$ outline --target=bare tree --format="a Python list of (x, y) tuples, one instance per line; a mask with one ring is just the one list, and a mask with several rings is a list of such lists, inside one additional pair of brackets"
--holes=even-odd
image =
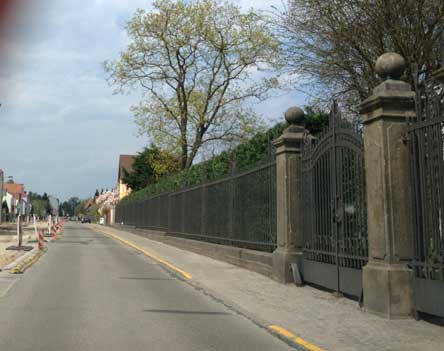
[(444, 54), (444, 1), (438, 0), (288, 0), (283, 10), (277, 10), (275, 23), (284, 42), (285, 62), (289, 71), (301, 75), (312, 87), (316, 87), (319, 96), (345, 96), (350, 107), (354, 107), (369, 95), (371, 91), (379, 82), (374, 69), (375, 62), (379, 55), (389, 51), (394, 51), (405, 57), (407, 64), (406, 80), (413, 81), (411, 68), (415, 63), (422, 67), (431, 67), (442, 61)]

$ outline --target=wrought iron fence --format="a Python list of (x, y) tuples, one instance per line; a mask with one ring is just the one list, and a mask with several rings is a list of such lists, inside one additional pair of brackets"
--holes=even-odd
[(169, 235), (184, 237), (192, 239), (264, 251), (273, 251), (276, 246), (276, 170), (275, 161), (271, 161), (244, 172), (175, 192), (151, 197), (142, 201), (119, 204), (116, 210), (116, 222), (141, 228), (157, 229), (167, 231)]
[(168, 230), (168, 218), (169, 198), (169, 194), (161, 194), (139, 201), (119, 204), (116, 209), (116, 223), (121, 223), (141, 228), (145, 228), (157, 230)]
[(243, 173), (174, 193), (170, 195), (170, 217), (169, 234), (217, 243), (265, 251), (273, 251), (276, 246), (276, 182), (275, 177), (276, 171), (274, 162), (258, 167)]
[(414, 293), (416, 310), (444, 317), (444, 230), (443, 226), (444, 214), (444, 70), (440, 69), (440, 74), (425, 75), (421, 72), (417, 74), (416, 85), (416, 117), (410, 121), (408, 136), (410, 151), (411, 178), (413, 191), (414, 253), (412, 264), (414, 271)]
[(414, 200), (415, 257), (413, 263), (416, 277), (436, 281), (444, 282), (444, 230), (443, 226), (444, 216), (444, 83), (432, 78), (417, 82), (417, 118), (411, 121), (409, 132), (409, 142), (411, 154), (412, 176), (412, 181)]

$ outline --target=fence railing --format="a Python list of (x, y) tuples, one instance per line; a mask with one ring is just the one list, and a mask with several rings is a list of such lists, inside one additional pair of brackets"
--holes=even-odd
[(116, 223), (122, 223), (141, 228), (145, 228), (159, 230), (168, 230), (169, 193), (154, 196), (140, 201), (122, 204), (118, 204), (116, 211)]
[[(409, 135), (411, 158), (411, 181), (413, 192), (414, 208), (414, 242), (415, 256), (413, 262), (416, 277), (423, 279), (438, 281), (444, 284), (444, 230), (443, 226), (444, 216), (444, 82), (439, 82), (431, 78), (421, 83), (417, 82), (417, 109), (416, 118), (410, 122)], [(444, 291), (444, 285), (440, 290)]]
[(242, 173), (168, 194), (162, 194), (136, 202), (118, 204), (116, 212), (116, 222), (141, 228), (155, 229), (167, 231), (169, 235), (184, 237), (192, 239), (264, 251), (273, 251), (276, 246), (276, 169), (275, 162), (271, 162)]

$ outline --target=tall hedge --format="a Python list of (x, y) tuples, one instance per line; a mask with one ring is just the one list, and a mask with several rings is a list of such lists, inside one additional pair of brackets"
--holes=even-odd
[[(206, 181), (213, 180), (229, 175), (233, 171), (240, 172), (249, 169), (262, 162), (269, 160), (273, 153), (271, 142), (280, 136), (288, 125), (285, 123), (278, 123), (267, 131), (259, 133), (249, 140), (239, 145), (232, 150), (223, 152), (207, 161), (202, 162), (176, 174), (163, 178), (141, 190), (133, 193), (122, 200), (122, 202), (136, 201), (141, 200), (150, 196), (166, 192), (174, 192), (186, 186), (192, 186), (200, 184)], [(308, 105), (305, 109), (306, 113), (304, 123), (305, 127), (314, 135), (318, 134), (324, 128), (328, 125), (328, 114), (324, 112), (316, 110)]]
[(192, 186), (200, 184), (206, 181), (213, 180), (229, 175), (233, 171), (240, 172), (248, 169), (260, 163), (269, 160), (272, 153), (272, 148), (271, 141), (279, 137), (287, 126), (285, 123), (279, 123), (270, 129), (264, 132), (259, 133), (249, 140), (239, 145), (231, 151), (224, 151), (218, 155), (208, 160), (192, 166), (188, 169), (167, 177), (163, 178), (156, 182), (149, 185), (140, 191), (134, 192), (122, 200), (122, 203), (141, 200), (150, 196), (157, 194), (176, 191), (186, 186)]

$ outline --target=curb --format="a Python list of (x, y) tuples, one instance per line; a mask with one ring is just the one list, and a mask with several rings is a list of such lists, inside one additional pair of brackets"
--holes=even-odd
[[(19, 258), (0, 269), (0, 271), (4, 271), (9, 270), (11, 274), (19, 274), (23, 273), (30, 267), (39, 260), (42, 255), (47, 252), (48, 248), (46, 247), (42, 250), (36, 247), (34, 249), (27, 253), (19, 257)], [(46, 243), (55, 241), (59, 239), (63, 233), (63, 229), (55, 235), (56, 236), (52, 235), (44, 239)]]
[[(218, 292), (208, 287), (203, 283), (195, 280), (188, 280), (180, 278), (183, 282), (192, 288), (208, 297), (232, 311), (234, 313), (248, 320), (255, 325), (294, 349), (300, 351), (327, 351), (300, 338), (293, 334), (289, 335), (285, 333), (279, 332), (274, 328), (275, 326), (268, 321), (243, 307), (233, 300), (222, 295)], [(163, 267), (169, 272), (174, 273), (166, 267)], [(280, 329), (287, 331), (283, 328)]]
[(189, 273), (181, 269), (169, 262), (149, 252), (143, 248), (132, 242), (122, 238), (112, 233), (106, 232), (102, 229), (96, 228), (96, 231), (123, 244), (124, 244), (143, 254), (153, 260), (159, 263), (164, 267), (166, 267), (171, 271), (180, 276), (186, 279), (192, 279), (192, 275)]
[[(283, 328), (276, 326), (260, 317), (253, 312), (247, 310), (237, 303), (208, 287), (203, 283), (194, 279), (185, 277), (169, 266), (161, 264), (160, 266), (166, 271), (172, 274), (195, 290), (207, 296), (216, 302), (223, 305), (234, 313), (245, 318), (274, 337), (275, 337), (294, 349), (301, 351), (325, 351), (325, 350), (313, 344), (312, 344)], [(101, 233), (110, 238), (132, 247), (123, 240), (116, 235), (104, 232), (101, 228), (95, 228), (97, 232)], [(116, 230), (127, 233), (134, 234), (124, 230), (113, 228)], [(168, 244), (161, 242), (165, 245), (169, 246)], [(133, 249), (138, 249), (133, 247)]]
[(303, 348), (303, 350), (312, 351), (325, 351), (325, 350), (303, 339), (284, 328), (277, 325), (270, 325), (266, 328), (272, 334), (276, 336), (290, 345), (294, 344), (298, 346)]
[(36, 253), (38, 250), (39, 249), (35, 248), (30, 251), (19, 257), (12, 262), (9, 263), (0, 269), (0, 271), (5, 271), (13, 269), (14, 267), (18, 265), (23, 261), (25, 260), (30, 256)]
[(39, 260), (40, 257), (45, 253), (46, 253), (47, 249), (43, 249), (45, 250), (37, 250), (37, 252), (32, 255), (28, 256), (27, 258), (10, 270), (11, 275), (12, 274), (21, 274), (23, 273), (30, 267)]

